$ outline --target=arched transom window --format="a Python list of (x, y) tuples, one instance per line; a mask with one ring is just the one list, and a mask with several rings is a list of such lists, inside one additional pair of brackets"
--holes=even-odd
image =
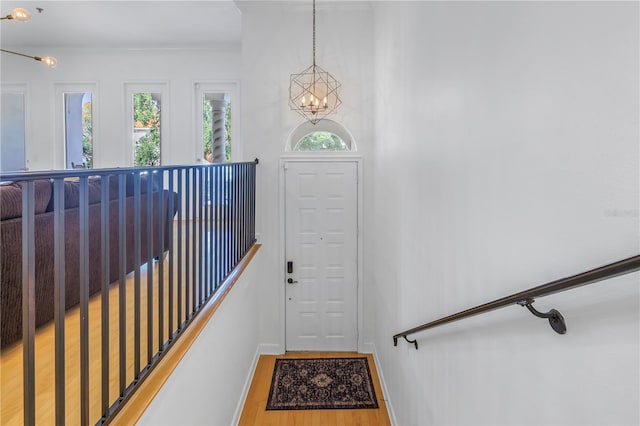
[(293, 152), (344, 152), (355, 151), (355, 143), (351, 134), (344, 126), (332, 120), (324, 119), (315, 124), (309, 122), (301, 123), (290, 135), (285, 150)]
[(348, 151), (349, 149), (344, 141), (337, 135), (331, 132), (325, 131), (316, 131), (305, 136), (298, 141), (292, 151)]

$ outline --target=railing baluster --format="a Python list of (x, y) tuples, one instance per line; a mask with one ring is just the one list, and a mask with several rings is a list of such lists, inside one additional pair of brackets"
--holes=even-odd
[(205, 291), (203, 300), (207, 299), (210, 293), (209, 287), (210, 279), (210, 264), (209, 260), (210, 250), (210, 176), (211, 167), (208, 167), (203, 168), (205, 185), (203, 193), (204, 195), (203, 199), (204, 199), (203, 206), (205, 218), (204, 225), (204, 246), (203, 251), (205, 255), (203, 262), (205, 272), (204, 275), (204, 285)]
[(203, 186), (204, 168), (199, 166), (198, 171), (199, 181), (198, 194), (198, 210), (199, 214), (198, 227), (198, 258), (200, 264), (198, 268), (198, 301), (197, 306), (200, 307), (204, 300), (204, 276), (203, 264), (207, 264), (203, 255), (203, 248), (205, 236), (203, 232), (204, 219), (204, 212), (203, 208), (204, 204), (203, 195)]
[(164, 344), (164, 266), (165, 232), (165, 225), (164, 192), (164, 172), (158, 172), (158, 211), (157, 215), (158, 219), (158, 237), (159, 241), (158, 258), (158, 326), (158, 350), (162, 352)]
[(229, 212), (231, 200), (230, 187), (230, 168), (225, 163), (224, 167), (225, 179), (223, 183), (224, 187), (223, 191), (225, 199), (223, 206), (223, 218), (222, 223), (224, 227), (223, 238), (223, 269), (222, 280), (228, 274), (228, 260), (229, 256), (228, 243), (230, 234), (229, 229)]
[(243, 202), (244, 200), (242, 191), (244, 178), (243, 169), (243, 165), (237, 165), (239, 176), (237, 186), (238, 212), (236, 220), (237, 233), (236, 242), (236, 265), (238, 261), (239, 262), (243, 255), (242, 237), (243, 233), (243, 227), (242, 229), (243, 221)]
[(140, 374), (140, 347), (141, 333), (140, 284), (141, 278), (140, 274), (141, 254), (141, 241), (142, 235), (141, 224), (140, 175), (138, 170), (133, 175), (134, 205), (134, 262), (135, 266), (134, 279), (134, 380), (139, 378)]
[(242, 200), (241, 207), (242, 211), (241, 218), (241, 233), (240, 238), (242, 254), (246, 249), (246, 244), (245, 244), (247, 232), (246, 225), (246, 190), (247, 176), (248, 164), (241, 165), (242, 169), (241, 192)]
[(88, 176), (81, 176), (79, 183), (79, 251), (80, 259), (79, 263), (80, 279), (80, 397), (81, 413), (80, 424), (85, 425), (89, 425), (89, 334), (88, 313), (89, 291), (89, 258), (87, 255), (90, 249), (89, 244), (89, 233)]
[(53, 183), (54, 217), (54, 310), (55, 336), (55, 417), (56, 426), (63, 426), (65, 423), (65, 329), (64, 325), (65, 301), (65, 244), (64, 183), (62, 178), (56, 178)]
[(150, 172), (146, 176), (146, 229), (147, 251), (147, 257), (146, 261), (147, 265), (147, 331), (147, 366), (150, 364), (153, 356), (153, 268), (154, 247), (153, 224), (153, 187), (152, 182), (156, 174)]
[(219, 165), (218, 172), (219, 177), (217, 185), (218, 187), (218, 200), (217, 204), (218, 214), (217, 224), (218, 230), (218, 243), (216, 247), (218, 260), (218, 274), (217, 285), (221, 282), (224, 275), (224, 240), (225, 236), (224, 221), (224, 207), (226, 195), (225, 192), (226, 168), (224, 165)]
[[(177, 257), (177, 279), (178, 277), (177, 286), (177, 329), (182, 329), (182, 298), (183, 288), (185, 285), (183, 278), (183, 269), (182, 265), (187, 262), (183, 262), (183, 216), (182, 217), (183, 208), (182, 207), (185, 203), (184, 199), (181, 196), (178, 200), (180, 207), (178, 210), (178, 237), (177, 246), (178, 250)], [(177, 174), (177, 186), (181, 192), (183, 189), (183, 170), (179, 170)], [(188, 192), (184, 189), (185, 194)]]
[(109, 175), (103, 175), (101, 178), (101, 268), (102, 272), (101, 301), (101, 311), (102, 315), (101, 322), (102, 335), (101, 350), (102, 375), (101, 382), (102, 386), (101, 411), (103, 417), (107, 417), (109, 406), (109, 345), (110, 341), (109, 336), (109, 294), (110, 274), (109, 257), (110, 251), (109, 226), (109, 205), (110, 201), (109, 184)]
[(253, 218), (252, 223), (252, 231), (253, 241), (255, 241), (255, 225), (256, 203), (256, 182), (257, 178), (256, 173), (257, 169), (254, 164), (252, 168), (252, 174), (251, 193), (252, 215)]
[(23, 411), (25, 425), (35, 425), (35, 355), (34, 351), (35, 341), (35, 225), (35, 186), (33, 180), (22, 183), (22, 210), (23, 214), (22, 229), (22, 323), (23, 345)]
[(237, 216), (237, 195), (236, 190), (238, 177), (237, 172), (237, 165), (233, 164), (234, 165), (230, 165), (232, 172), (233, 178), (231, 182), (231, 191), (232, 195), (231, 212), (230, 218), (231, 232), (230, 244), (231, 250), (231, 264), (235, 264), (236, 260), (236, 247), (235, 240), (237, 236), (236, 222)]
[(185, 322), (190, 318), (190, 311), (189, 307), (190, 299), (190, 289), (191, 283), (190, 279), (191, 277), (190, 270), (191, 265), (190, 260), (190, 234), (189, 230), (192, 219), (190, 205), (191, 207), (191, 201), (190, 197), (191, 193), (191, 172), (192, 168), (187, 168), (185, 171), (185, 236), (185, 277), (184, 294)]
[(214, 173), (216, 168), (209, 167), (209, 296), (211, 296), (215, 290), (215, 250), (214, 252), (216, 243), (214, 237), (214, 233), (216, 224), (213, 220), (213, 217), (215, 206), (213, 199), (214, 194), (213, 185), (215, 177)]
[(238, 263), (242, 257), (242, 192), (242, 164), (236, 164), (236, 168), (238, 171), (238, 181), (236, 184), (236, 200), (238, 200), (237, 204), (236, 217), (236, 237), (233, 239), (236, 243), (236, 260), (234, 264)]
[(213, 201), (212, 199), (213, 207), (213, 248), (214, 252), (213, 267), (213, 281), (214, 291), (218, 286), (218, 280), (219, 272), (218, 274), (219, 254), (219, 249), (220, 245), (218, 241), (219, 230), (218, 219), (218, 207), (219, 203), (218, 200), (220, 189), (218, 188), (220, 180), (219, 174), (220, 166), (213, 166)]
[(198, 216), (198, 179), (198, 167), (192, 167), (193, 172), (191, 182), (193, 186), (193, 197), (191, 197), (192, 206), (191, 229), (191, 233), (194, 237), (190, 240), (192, 244), (191, 248), (192, 252), (191, 261), (191, 309), (189, 312), (189, 317), (190, 319), (198, 308), (197, 296), (198, 284), (198, 258), (196, 257), (198, 253), (198, 243), (200, 240), (200, 235), (198, 235), (198, 222), (200, 219)]
[(119, 281), (118, 285), (119, 299), (119, 393), (120, 397), (124, 396), (127, 385), (126, 378), (127, 367), (126, 362), (127, 358), (126, 353), (127, 338), (126, 327), (126, 289), (127, 261), (126, 242), (127, 234), (126, 232), (127, 214), (125, 194), (126, 190), (125, 184), (127, 176), (121, 172), (118, 176), (118, 202), (119, 209), (118, 213), (119, 221), (118, 239), (119, 243)]
[(231, 270), (232, 254), (232, 206), (235, 201), (233, 195), (232, 186), (234, 177), (233, 174), (233, 169), (231, 165), (227, 164), (226, 166), (230, 174), (230, 178), (227, 183), (227, 192), (228, 196), (227, 211), (226, 225), (227, 229), (227, 238), (226, 245), (227, 247), (225, 257), (227, 264), (225, 270), (225, 276), (227, 276)]
[(173, 241), (174, 229), (173, 212), (175, 207), (173, 194), (174, 190), (174, 181), (175, 177), (173, 169), (169, 171), (168, 180), (168, 212), (170, 220), (170, 225), (169, 229), (168, 242), (169, 251), (168, 256), (169, 268), (168, 272), (169, 276), (168, 291), (168, 324), (167, 331), (169, 339), (172, 340), (173, 332), (174, 332), (173, 325), (174, 324), (173, 319), (174, 311), (173, 307), (174, 299), (174, 239)]

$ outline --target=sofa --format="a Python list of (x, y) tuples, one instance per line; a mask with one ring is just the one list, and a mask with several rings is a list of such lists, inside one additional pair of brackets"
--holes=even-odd
[[(22, 335), (22, 185), (18, 182), (0, 185), (0, 348), (20, 340)], [(89, 248), (86, 253), (80, 253), (79, 194), (79, 181), (64, 181), (65, 310), (78, 305), (80, 301), (80, 261), (88, 255), (89, 273), (89, 295), (100, 292), (102, 283), (101, 206), (101, 180), (90, 178), (88, 182), (88, 231)], [(153, 257), (160, 258), (169, 247), (169, 234), (173, 229), (172, 223), (179, 204), (177, 194), (164, 190), (159, 191), (157, 182), (152, 182), (152, 192), (148, 194), (147, 175), (140, 176), (140, 235), (134, 232), (134, 195), (133, 175), (127, 174), (125, 189), (126, 220), (126, 262), (125, 269), (127, 273), (135, 269), (134, 243), (137, 238), (140, 242), (140, 263), (145, 263), (148, 257), (148, 248), (151, 243)], [(36, 180), (34, 184), (35, 190), (35, 318), (36, 328), (54, 319), (54, 217), (53, 182), (49, 180)], [(112, 175), (109, 180), (109, 226), (109, 282), (116, 286), (120, 276), (119, 251), (119, 189), (117, 176)], [(147, 198), (152, 196), (152, 242), (147, 236)], [(158, 196), (164, 197), (163, 212), (158, 211)], [(164, 230), (164, 246), (160, 247), (160, 222)], [(169, 212), (169, 196), (174, 198), (174, 210)]]

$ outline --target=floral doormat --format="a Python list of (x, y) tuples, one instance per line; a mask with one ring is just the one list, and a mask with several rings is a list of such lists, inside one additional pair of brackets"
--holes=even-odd
[(266, 410), (294, 410), (378, 408), (378, 405), (368, 364), (367, 358), (320, 358), (316, 359), (276, 359)]

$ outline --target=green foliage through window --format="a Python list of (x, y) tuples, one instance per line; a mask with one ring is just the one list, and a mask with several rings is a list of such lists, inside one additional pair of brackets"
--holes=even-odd
[(348, 151), (349, 149), (343, 140), (333, 133), (324, 131), (317, 131), (304, 136), (295, 146), (294, 151)]
[(147, 133), (138, 139), (135, 146), (134, 166), (156, 166), (160, 165), (160, 107), (157, 101), (153, 97), (151, 93), (134, 93), (133, 97), (134, 113), (134, 127), (138, 129), (147, 129)]
[(89, 169), (93, 168), (93, 140), (92, 129), (93, 131), (92, 122), (92, 104), (91, 93), (85, 93), (85, 100), (82, 105), (82, 139), (83, 157), (85, 165)]

